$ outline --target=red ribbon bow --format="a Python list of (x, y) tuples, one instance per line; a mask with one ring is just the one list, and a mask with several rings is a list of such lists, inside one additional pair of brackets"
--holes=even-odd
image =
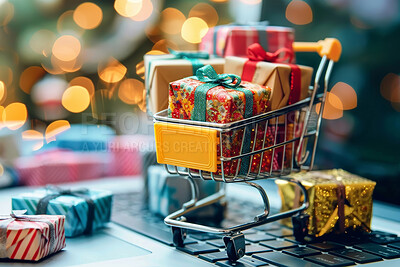
[[(285, 47), (281, 48), (274, 52), (266, 52), (262, 46), (258, 43), (254, 43), (248, 47), (247, 53), (249, 60), (256, 61), (266, 61), (274, 63), (280, 63), (284, 62), (288, 60), (288, 63), (292, 63), (294, 58), (294, 54), (293, 51)], [(279, 57), (282, 55), (283, 53), (283, 57)]]

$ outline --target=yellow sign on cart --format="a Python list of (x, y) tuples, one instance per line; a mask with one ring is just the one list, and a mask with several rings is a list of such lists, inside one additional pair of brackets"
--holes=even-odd
[(167, 164), (212, 172), (217, 172), (217, 144), (218, 146), (217, 130), (203, 127), (184, 125), (171, 123), (157, 122), (154, 124), (157, 156), (158, 163), (163, 164)]

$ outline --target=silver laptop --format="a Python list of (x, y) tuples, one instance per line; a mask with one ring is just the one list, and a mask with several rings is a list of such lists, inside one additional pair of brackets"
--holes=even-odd
[[(176, 249), (172, 244), (172, 240), (168, 241), (168, 228), (162, 229), (162, 218), (150, 215), (141, 209), (129, 215), (134, 208), (134, 203), (142, 200), (143, 183), (139, 176), (131, 179), (125, 178), (112, 178), (66, 185), (73, 188), (85, 187), (96, 189), (105, 189), (112, 190), (115, 194), (116, 204), (121, 203), (121, 199), (128, 199), (127, 205), (120, 209), (114, 206), (113, 220), (119, 223), (112, 222), (105, 228), (90, 236), (83, 236), (66, 239), (67, 247), (62, 251), (46, 258), (37, 263), (17, 262), (6, 260), (0, 260), (0, 266), (177, 266), (262, 266), (266, 265), (291, 266), (319, 266), (323, 264), (327, 266), (346, 266), (350, 264), (358, 264), (372, 266), (400, 266), (400, 255), (391, 254), (387, 251), (379, 251), (379, 248), (386, 248), (393, 251), (398, 251), (391, 244), (400, 244), (396, 235), (400, 235), (400, 208), (395, 206), (383, 203), (375, 203), (372, 224), (372, 229), (376, 231), (376, 238), (366, 241), (373, 247), (357, 247), (357, 241), (354, 245), (351, 240), (342, 239), (337, 242), (328, 241), (321, 244), (299, 244), (290, 237), (290, 232), (283, 232), (278, 224), (274, 223), (245, 232), (247, 239), (246, 249), (249, 253), (235, 264), (229, 263), (224, 256), (224, 248), (219, 236), (210, 236), (200, 233), (189, 233), (186, 244), (184, 249)], [(227, 191), (228, 199), (237, 203), (257, 203), (258, 199), (254, 199), (254, 193), (245, 186), (235, 185), (229, 185)], [(33, 189), (26, 187), (6, 189), (0, 190), (0, 214), (10, 213), (12, 196)], [(276, 189), (271, 182), (268, 186), (272, 206), (277, 208), (280, 204)]]

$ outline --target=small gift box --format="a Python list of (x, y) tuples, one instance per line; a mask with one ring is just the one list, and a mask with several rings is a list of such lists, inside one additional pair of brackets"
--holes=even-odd
[[(208, 65), (199, 69), (196, 75), (170, 83), (168, 115), (173, 118), (220, 123), (227, 123), (236, 121), (266, 112), (269, 108), (269, 103), (271, 88), (247, 82), (241, 82), (240, 78), (236, 75), (226, 74), (218, 75), (212, 67)], [(224, 144), (222, 153), (224, 157), (229, 157), (239, 155), (241, 148), (242, 139), (247, 140), (244, 146), (243, 153), (250, 151), (250, 140), (254, 140), (254, 133), (250, 130), (246, 131), (245, 137), (243, 129), (239, 129), (224, 133), (221, 140)], [(224, 165), (224, 171), (226, 175), (231, 175), (236, 172), (237, 160), (232, 162), (226, 162)], [(242, 171), (247, 171), (249, 164), (249, 157), (241, 161), (241, 167)], [(262, 145), (262, 138), (257, 140), (258, 144), (256, 147)], [(220, 155), (220, 146), (217, 146), (217, 155)], [(258, 134), (263, 133), (264, 129), (260, 128)]]
[(12, 209), (26, 209), (28, 214), (38, 214), (65, 215), (66, 219), (65, 228), (65, 236), (71, 237), (83, 234), (88, 234), (102, 227), (110, 221), (112, 200), (112, 195), (109, 191), (88, 190), (84, 189), (80, 190), (65, 190), (55, 187), (47, 187), (47, 188), (24, 194), (12, 198)]
[[(191, 199), (191, 190), (189, 182), (183, 177), (179, 175), (172, 175), (167, 172), (163, 166), (158, 165), (149, 167), (148, 178), (149, 210), (154, 213), (164, 217), (182, 208), (183, 204)], [(219, 188), (219, 184), (212, 181), (204, 181), (196, 178), (195, 182), (197, 183), (199, 190), (199, 197), (200, 199), (211, 195), (217, 192)], [(196, 216), (204, 219), (204, 217), (210, 218), (216, 216), (218, 212), (220, 213), (222, 209), (218, 209), (214, 206), (208, 206), (207, 208), (199, 210), (199, 213), (196, 212)]]
[(85, 153), (62, 150), (53, 150), (30, 156), (22, 157), (16, 160), (14, 164), (21, 181), (21, 184), (38, 186), (39, 185), (54, 184), (72, 182), (80, 180), (87, 180), (99, 178), (105, 176), (105, 166), (106, 160), (97, 153)]
[(171, 51), (171, 54), (157, 55), (144, 55), (145, 75), (145, 84), (147, 95), (146, 100), (147, 110), (149, 114), (153, 114), (168, 108), (168, 86), (170, 82), (195, 74), (197, 69), (208, 64), (213, 66), (218, 73), (222, 73), (223, 71), (224, 59), (218, 58), (209, 58), (209, 54), (202, 52), (185, 52)]
[[(282, 47), (285, 47), (291, 50), (294, 39), (294, 31), (292, 28), (282, 27), (268, 26), (264, 23), (261, 23), (253, 25), (236, 25), (234, 24), (222, 25), (211, 28), (203, 38), (200, 44), (199, 49), (208, 53), (211, 55), (217, 55), (223, 57), (230, 56), (247, 57), (247, 50), (248, 46), (254, 43), (261, 43), (264, 48), (268, 51), (274, 51)], [(230, 72), (225, 70), (225, 72), (230, 73)]]
[(35, 215), (31, 216), (27, 215), (15, 215), (14, 213), (9, 216), (0, 216), (0, 258), (7, 258), (15, 260), (22, 260), (37, 261), (64, 248), (66, 246), (65, 241), (64, 226), (65, 216)]
[(121, 136), (116, 137), (108, 143), (108, 149), (111, 153), (111, 158), (109, 166), (108, 174), (111, 176), (130, 176), (139, 175), (143, 173), (144, 157), (155, 150), (155, 144), (154, 137), (149, 135), (125, 135)]
[[(372, 197), (374, 188), (376, 183), (370, 180), (363, 178), (340, 169), (333, 169), (333, 170), (302, 172), (291, 176), (298, 181), (307, 189), (310, 205), (305, 213), (309, 215), (308, 226), (308, 234), (314, 236), (318, 237), (331, 232), (338, 233), (342, 233), (350, 231), (370, 231), (371, 220), (372, 216)], [(282, 211), (286, 211), (300, 206), (304, 198), (302, 196), (299, 188), (293, 184), (285, 182), (281, 180), (276, 180), (282, 200)], [(282, 223), (290, 227), (292, 226), (290, 218), (282, 219)]]

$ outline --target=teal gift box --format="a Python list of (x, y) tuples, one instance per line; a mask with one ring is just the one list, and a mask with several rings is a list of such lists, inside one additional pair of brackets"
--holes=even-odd
[(42, 214), (55, 215), (65, 215), (65, 233), (66, 237), (72, 237), (84, 234), (90, 234), (94, 231), (105, 226), (110, 220), (112, 203), (112, 193), (108, 191), (92, 190), (83, 189), (75, 190), (63, 189), (56, 187), (49, 187), (30, 192), (28, 192), (12, 198), (12, 210), (26, 210), (28, 215)]

